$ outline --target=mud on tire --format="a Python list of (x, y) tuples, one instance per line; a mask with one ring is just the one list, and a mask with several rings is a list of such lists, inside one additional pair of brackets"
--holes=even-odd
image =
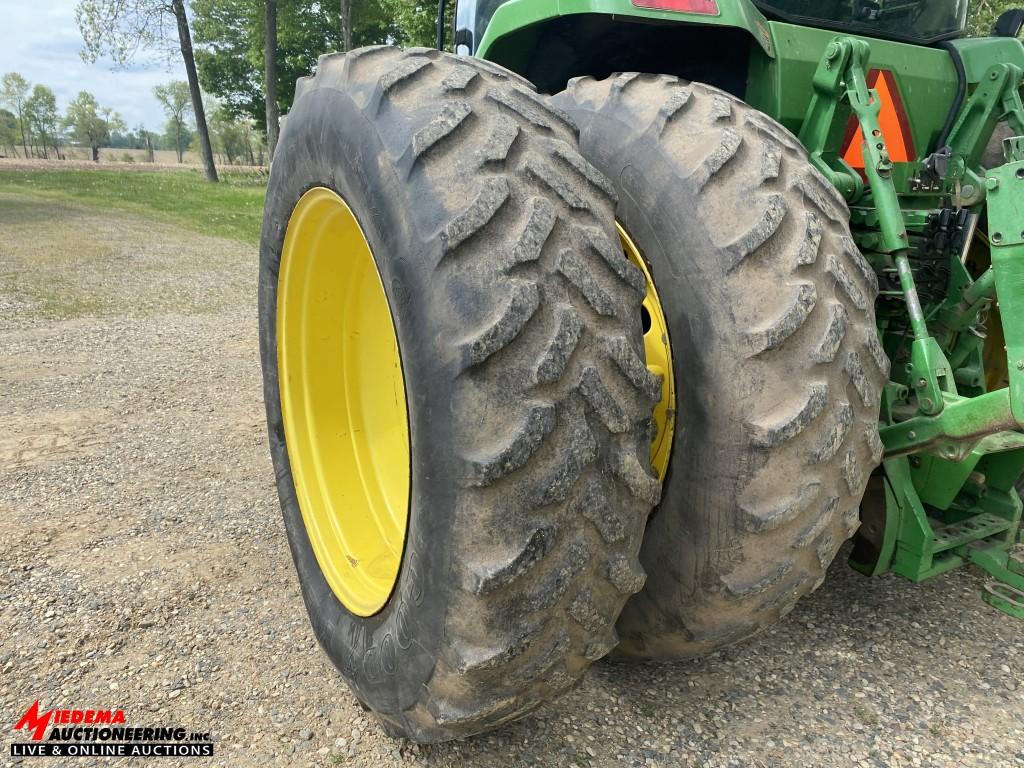
[(578, 121), (582, 154), (613, 182), (619, 198), (616, 214), (645, 256), (664, 305), (673, 351), (678, 407), (673, 448), (661, 504), (649, 522), (640, 558), (649, 576), (644, 590), (629, 602), (618, 624), (624, 653), (648, 657), (691, 657), (749, 636), (791, 610), (797, 599), (817, 587), (840, 546), (859, 526), (859, 504), (871, 471), (883, 454), (877, 428), (881, 389), (890, 365), (875, 336), (876, 277), (851, 240), (846, 202), (812, 167), (801, 144), (782, 126), (723, 91), (667, 76), (626, 73), (601, 81), (579, 78), (552, 101)]
[[(261, 346), (271, 447), (290, 545), (315, 635), (361, 701), (378, 715), (389, 731), (423, 742), (474, 734), (521, 716), (573, 684), (587, 666), (618, 643), (613, 626), (625, 601), (645, 580), (637, 558), (644, 524), (661, 491), (647, 457), (646, 424), (660, 385), (643, 366), (640, 312), (644, 277), (620, 252), (613, 228), (613, 191), (603, 176), (577, 154), (574, 126), (518, 78), (489, 63), (431, 51), (379, 47), (321, 58), (315, 77), (302, 79), (278, 147), (269, 186), (261, 248), (260, 301)], [(275, 316), (278, 270), (288, 217), (300, 195), (316, 185), (331, 188), (352, 207), (372, 249), (392, 309), (406, 382), (412, 465), (409, 526), (401, 570), (392, 597), (378, 614), (364, 619), (347, 612), (325, 581), (312, 552), (297, 504), (283, 429), (277, 375)]]

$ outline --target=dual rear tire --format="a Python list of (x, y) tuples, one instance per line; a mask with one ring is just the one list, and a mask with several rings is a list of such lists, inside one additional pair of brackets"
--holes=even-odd
[[(261, 245), (260, 331), (270, 443), (289, 542), (315, 635), (360, 699), (392, 733), (427, 742), (471, 735), (520, 717), (574, 684), (589, 664), (619, 645), (628, 654), (665, 657), (699, 653), (752, 634), (820, 582), (824, 568), (856, 525), (857, 502), (880, 449), (875, 422), (885, 359), (874, 341), (872, 275), (848, 238), (845, 205), (811, 168), (799, 144), (780, 127), (724, 93), (662, 77), (622, 75), (606, 82), (577, 81), (551, 105), (524, 81), (484, 61), (382, 47), (322, 58), (315, 77), (301, 80), (273, 162)], [(641, 303), (651, 295), (645, 272), (657, 283), (672, 346), (678, 406), (662, 505), (647, 525), (663, 489), (649, 457), (664, 386), (645, 366)], [(644, 271), (626, 259), (614, 226), (617, 218), (636, 245)], [(316, 394), (335, 389), (343, 406)]]

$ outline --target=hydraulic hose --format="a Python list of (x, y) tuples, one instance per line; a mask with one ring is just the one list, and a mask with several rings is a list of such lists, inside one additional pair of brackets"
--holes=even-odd
[[(957, 77), (957, 88), (955, 98), (947, 115), (946, 120), (934, 151), (939, 152), (946, 146), (966, 97), (967, 87), (967, 76), (962, 58), (958, 50), (951, 41), (944, 41), (937, 44), (949, 53), (952, 60)], [(442, 4), (445, 0), (439, 0)]]

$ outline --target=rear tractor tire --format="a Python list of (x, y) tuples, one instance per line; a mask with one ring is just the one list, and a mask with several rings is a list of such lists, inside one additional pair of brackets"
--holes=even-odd
[(658, 292), (670, 342), (676, 413), (658, 422), (658, 430), (674, 430), (662, 501), (649, 522), (640, 558), (649, 576), (642, 592), (629, 601), (618, 624), (624, 654), (646, 657), (676, 658), (699, 655), (750, 636), (790, 611), (798, 599), (818, 586), (839, 548), (859, 527), (859, 502), (883, 451), (877, 428), (881, 391), (890, 365), (876, 338), (874, 311), (877, 279), (850, 237), (847, 206), (837, 192), (814, 170), (798, 140), (779, 124), (723, 91), (667, 76), (626, 73), (601, 81), (579, 78), (552, 100), (579, 124), (581, 152), (616, 186), (618, 222), (642, 256)]
[(321, 58), (315, 77), (299, 80), (296, 99), (277, 146), (266, 202), (260, 265), (260, 334), (270, 444), (289, 543), (315, 636), (363, 704), (377, 714), (388, 731), (423, 743), (467, 736), (518, 718), (574, 684), (588, 665), (618, 643), (613, 626), (627, 597), (643, 586), (638, 554), (646, 518), (661, 493), (647, 456), (649, 415), (659, 393), (659, 381), (644, 367), (641, 315), (645, 278), (617, 247), (610, 185), (578, 154), (573, 126), (520, 79), (493, 65), (425, 49), (379, 47)]

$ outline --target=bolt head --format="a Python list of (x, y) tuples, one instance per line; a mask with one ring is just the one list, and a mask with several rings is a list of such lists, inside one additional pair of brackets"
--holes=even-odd
[(1024, 360), (1019, 360), (1016, 366), (1018, 370), (1020, 370), (1024, 371)]
[(993, 191), (997, 190), (1000, 184), (999, 179), (997, 178), (991, 177), (986, 180), (986, 186), (988, 190)]

